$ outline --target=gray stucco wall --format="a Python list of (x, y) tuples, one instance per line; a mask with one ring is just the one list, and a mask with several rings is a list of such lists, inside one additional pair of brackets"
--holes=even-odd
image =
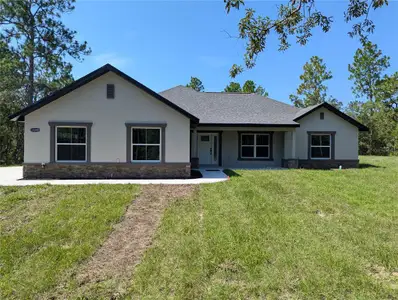
[(222, 166), (226, 168), (255, 168), (276, 167), (280, 167), (283, 154), (284, 132), (274, 132), (273, 137), (273, 161), (256, 161), (238, 160), (239, 142), (239, 135), (237, 131), (224, 131), (222, 137), (222, 149), (223, 153), (222, 158)]
[[(332, 131), (336, 132), (335, 137), (335, 160), (358, 160), (358, 128), (343, 119), (335, 114), (324, 108), (320, 108), (299, 121), (300, 127), (296, 129), (296, 158), (301, 159), (308, 159), (308, 131)], [(320, 113), (324, 112), (324, 119), (320, 120)]]
[[(190, 121), (189, 119), (113, 73), (107, 73), (99, 78), (30, 114), (25, 117), (25, 144), (24, 163), (48, 163), (50, 159), (50, 130), (49, 121), (58, 122), (92, 122), (91, 137), (91, 162), (126, 162), (126, 123), (166, 123), (165, 134), (165, 163), (186, 163), (190, 161), (189, 156)], [(115, 99), (106, 99), (106, 84), (115, 84)], [(40, 132), (31, 132), (30, 128), (40, 128)]]

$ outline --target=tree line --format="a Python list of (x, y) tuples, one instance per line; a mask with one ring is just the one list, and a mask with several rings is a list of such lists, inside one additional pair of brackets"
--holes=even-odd
[[(250, 80), (246, 80), (242, 87), (239, 82), (231, 82), (224, 88), (224, 92), (235, 93), (255, 93), (262, 96), (267, 97), (268, 97), (268, 93), (261, 85), (257, 85), (254, 81)], [(205, 90), (204, 86), (202, 82), (199, 78), (195, 77), (191, 77), (190, 81), (186, 86), (198, 92), (202, 92)]]
[(73, 81), (71, 59), (82, 61), (91, 51), (86, 42), (79, 42), (76, 38), (77, 32), (66, 27), (62, 21), (62, 15), (71, 12), (75, 9), (73, 0), (0, 0), (0, 164), (20, 164), (23, 160), (23, 125), (7, 120), (9, 115), (62, 87)]

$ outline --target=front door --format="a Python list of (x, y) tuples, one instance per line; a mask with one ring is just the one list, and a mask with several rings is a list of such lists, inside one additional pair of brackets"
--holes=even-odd
[(218, 165), (219, 150), (218, 143), (218, 133), (198, 133), (198, 148), (199, 164), (202, 165)]

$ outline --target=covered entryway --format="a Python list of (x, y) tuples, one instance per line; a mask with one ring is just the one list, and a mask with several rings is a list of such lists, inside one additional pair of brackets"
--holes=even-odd
[(296, 133), (294, 127), (250, 127), (224, 126), (222, 127), (205, 126), (191, 129), (191, 167), (195, 169), (203, 168), (207, 170), (219, 167), (235, 169), (243, 168), (256, 169), (264, 169), (285, 167), (290, 164), (297, 162), (295, 155), (296, 151)]

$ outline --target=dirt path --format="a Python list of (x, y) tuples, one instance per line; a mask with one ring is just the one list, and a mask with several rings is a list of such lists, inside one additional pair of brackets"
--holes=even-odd
[[(190, 197), (196, 187), (188, 185), (149, 185), (142, 187), (141, 193), (133, 203), (129, 206), (122, 222), (118, 223), (108, 238), (89, 261), (78, 270), (75, 277), (79, 288), (77, 295), (84, 295), (89, 297), (92, 291), (100, 289), (105, 291), (105, 295), (113, 298), (123, 294), (131, 283), (130, 282), (134, 268), (140, 261), (144, 252), (151, 244), (152, 239), (161, 219), (163, 212), (170, 202), (178, 198)], [(57, 294), (56, 298), (68, 298), (72, 295), (62, 293), (62, 296)]]

